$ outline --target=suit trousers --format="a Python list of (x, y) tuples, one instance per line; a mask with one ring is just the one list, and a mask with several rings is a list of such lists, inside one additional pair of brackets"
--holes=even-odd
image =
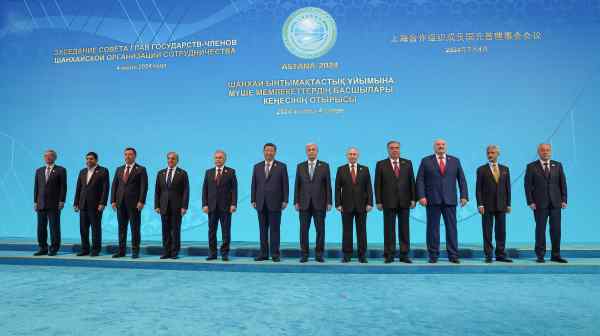
[(311, 202), (307, 210), (299, 210), (300, 230), (300, 239), (301, 255), (307, 257), (309, 254), (309, 231), (311, 219), (313, 219), (316, 231), (316, 240), (315, 257), (322, 257), (324, 252), (325, 240), (325, 210), (316, 210)]
[(216, 209), (208, 213), (209, 221), (208, 237), (209, 245), (209, 256), (217, 256), (217, 230), (220, 221), (221, 227), (221, 233), (222, 241), (220, 251), (222, 256), (228, 256), (230, 248), (231, 234), (231, 219), (232, 215), (229, 211), (225, 210), (221, 210), (217, 207)]
[(440, 218), (443, 217), (445, 226), (446, 240), (446, 246), (448, 257), (450, 260), (458, 258), (458, 245), (457, 232), (456, 209), (456, 205), (448, 205), (442, 204), (440, 205), (429, 205), (426, 207), (427, 219), (426, 238), (428, 254), (430, 258), (437, 259), (439, 256), (440, 234)]
[(272, 258), (280, 258), (280, 227), (282, 211), (270, 211), (264, 203), (263, 209), (257, 210), (258, 214), (260, 237), (260, 257), (269, 258), (269, 252)]
[(80, 209), (80, 228), (81, 246), (82, 252), (86, 253), (90, 252), (90, 246), (89, 235), (90, 227), (92, 232), (92, 237), (91, 252), (96, 253), (100, 253), (101, 249), (102, 235), (101, 224), (102, 212), (98, 211), (98, 209), (90, 208), (88, 209)]
[(60, 210), (56, 209), (37, 210), (37, 234), (39, 249), (41, 251), (48, 251), (47, 236), (48, 238), (48, 225), (50, 229), (50, 237), (51, 239), (50, 252), (56, 252), (59, 250), (61, 241), (60, 222)]

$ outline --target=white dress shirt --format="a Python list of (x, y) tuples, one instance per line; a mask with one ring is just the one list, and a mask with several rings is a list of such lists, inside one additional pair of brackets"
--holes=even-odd
[(92, 167), (87, 169), (86, 185), (90, 180), (93, 174), (97, 167), (97, 165), (96, 165)]

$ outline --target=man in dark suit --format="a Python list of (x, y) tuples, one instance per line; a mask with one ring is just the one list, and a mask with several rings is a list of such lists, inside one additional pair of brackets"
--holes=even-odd
[(297, 165), (294, 192), (294, 205), (296, 210), (299, 211), (300, 231), (301, 263), (307, 262), (309, 253), (309, 230), (311, 217), (314, 221), (316, 232), (316, 237), (315, 260), (318, 262), (325, 262), (323, 257), (325, 245), (325, 221), (326, 211), (330, 211), (332, 206), (332, 196), (330, 172), (328, 163), (317, 160), (318, 149), (317, 144), (306, 144), (307, 161), (302, 162)]
[(356, 222), (356, 229), (358, 257), (360, 263), (367, 263), (367, 234), (366, 229), (367, 213), (372, 210), (373, 202), (373, 196), (370, 173), (368, 167), (357, 163), (359, 155), (359, 150), (353, 147), (348, 149), (346, 156), (349, 163), (338, 167), (335, 180), (335, 205), (337, 210), (341, 212), (343, 229), (342, 246), (343, 257), (341, 262), (345, 263), (350, 262), (353, 252), (353, 222)]
[(499, 149), (497, 145), (488, 145), (487, 152), (488, 163), (481, 166), (477, 169), (476, 186), (476, 199), (479, 213), (482, 215), (482, 226), (484, 246), (485, 262), (490, 264), (492, 261), (493, 246), (492, 241), (492, 233), (495, 219), (496, 260), (502, 262), (512, 262), (512, 260), (506, 257), (505, 247), (506, 235), (506, 214), (511, 212), (511, 182), (509, 168), (498, 163)]
[(468, 203), (468, 191), (463, 169), (458, 158), (446, 154), (446, 141), (439, 139), (434, 142), (434, 155), (428, 156), (422, 159), (417, 176), (416, 187), (417, 197), (421, 205), (426, 207), (427, 219), (427, 246), (429, 257), (429, 263), (436, 263), (439, 257), (439, 235), (440, 215), (444, 218), (446, 237), (446, 245), (449, 262), (459, 264), (456, 214), (457, 198), (457, 191), (456, 184), (458, 183), (460, 195), (460, 203), (463, 208)]
[(261, 261), (268, 260), (270, 252), (273, 262), (280, 262), (280, 228), (282, 211), (287, 207), (289, 194), (289, 183), (287, 169), (285, 164), (274, 159), (276, 152), (276, 147), (273, 143), (268, 143), (263, 146), (263, 153), (265, 160), (254, 165), (251, 186), (251, 205), (257, 210), (260, 230), (260, 252), (254, 261)]
[[(86, 154), (86, 167), (80, 171), (77, 181), (74, 202), (74, 210), (80, 214), (80, 223), (81, 251), (76, 255), (81, 256), (89, 255), (94, 256), (98, 256), (101, 250), (102, 235), (101, 223), (103, 211), (107, 203), (109, 192), (109, 172), (107, 168), (98, 165), (98, 155), (94, 152), (90, 152)], [(92, 238), (91, 253), (90, 251), (89, 232), (91, 226)]]
[(415, 182), (413, 169), (411, 161), (400, 157), (400, 143), (397, 141), (388, 141), (387, 148), (389, 157), (378, 162), (376, 166), (375, 177), (375, 194), (377, 209), (383, 210), (384, 218), (384, 263), (392, 263), (395, 257), (396, 233), (396, 217), (398, 220), (398, 231), (400, 252), (399, 261), (406, 263), (411, 263), (409, 256), (410, 244), (409, 223), (410, 209), (414, 208), (416, 203)]
[[(37, 234), (39, 249), (34, 254), (35, 256), (48, 255), (52, 256), (56, 255), (60, 247), (61, 234), (60, 231), (60, 215), (61, 211), (64, 207), (67, 189), (66, 180), (67, 180), (66, 169), (55, 164), (57, 153), (53, 150), (47, 150), (44, 154), (45, 166), (41, 167), (36, 170), (34, 182), (34, 209), (37, 213)], [(48, 225), (50, 228), (51, 244), (49, 250), (47, 245)]]
[(187, 172), (177, 166), (179, 159), (178, 153), (170, 152), (167, 155), (167, 168), (159, 171), (157, 175), (155, 186), (154, 207), (156, 212), (161, 215), (163, 252), (160, 259), (177, 259), (180, 249), (181, 227), (182, 217), (186, 214), (189, 204), (189, 181)]
[(136, 156), (136, 149), (129, 147), (124, 150), (125, 165), (118, 167), (112, 182), (111, 195), (112, 208), (117, 212), (119, 243), (118, 252), (114, 253), (112, 258), (117, 258), (125, 256), (126, 251), (127, 233), (128, 224), (131, 223), (132, 247), (132, 258), (139, 258), (139, 253), (141, 237), (140, 229), (141, 225), (141, 212), (145, 204), (148, 188), (148, 177), (145, 167), (139, 165), (135, 162)]
[(226, 153), (222, 150), (217, 150), (214, 154), (214, 159), (215, 167), (210, 169), (206, 170), (203, 184), (202, 195), (202, 200), (203, 212), (208, 214), (209, 222), (208, 236), (209, 246), (209, 254), (206, 260), (213, 260), (217, 259), (217, 240), (216, 235), (219, 221), (221, 225), (221, 231), (222, 241), (220, 250), (222, 261), (229, 261), (229, 256), (231, 237), (231, 222), (232, 214), (237, 210), (237, 180), (235, 170), (229, 167), (225, 166), (226, 158)]
[(561, 210), (567, 208), (567, 186), (566, 179), (562, 164), (551, 159), (552, 153), (552, 149), (550, 144), (540, 144), (538, 147), (538, 154), (540, 159), (528, 164), (524, 180), (526, 197), (529, 207), (533, 210), (536, 224), (535, 229), (535, 251), (538, 263), (543, 263), (546, 250), (546, 226), (549, 219), (550, 237), (552, 246), (551, 257), (551, 261), (562, 263), (568, 263), (565, 259), (561, 257), (560, 252), (561, 226)]

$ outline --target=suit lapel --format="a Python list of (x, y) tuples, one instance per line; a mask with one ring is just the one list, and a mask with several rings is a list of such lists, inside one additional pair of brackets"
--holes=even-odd
[[(536, 167), (543, 178), (548, 179), (548, 178), (544, 172), (543, 165), (541, 164), (543, 163), (538, 160), (536, 163)], [(550, 174), (551, 172), (551, 164), (550, 166)]]
[[(345, 173), (347, 174), (348, 180), (349, 180), (351, 184), (353, 184), (352, 177), (351, 169), (351, 165), (349, 163), (346, 165), (346, 169), (344, 169)], [(357, 173), (357, 182), (358, 180), (358, 171)], [(358, 163), (357, 166), (358, 168)]]
[(168, 185), (166, 181), (167, 175), (167, 169), (163, 169), (161, 175), (161, 182), (163, 186), (167, 189), (168, 189)]
[[(313, 177), (314, 178), (310, 179), (310, 175), (309, 173), (309, 178), (311, 181), (311, 182), (317, 179), (318, 172), (321, 164), (319, 160), (316, 160), (315, 163), (315, 165), (313, 173)], [(308, 171), (308, 161), (307, 163), (307, 173)]]
[(85, 179), (86, 185), (90, 185), (98, 173), (100, 166), (96, 166), (89, 181), (87, 181), (87, 171), (85, 171)]
[(506, 169), (502, 166), (499, 164), (498, 163), (499, 171), (499, 176), (498, 185), (500, 185), (506, 177)]
[(362, 170), (363, 172), (363, 166), (359, 164), (357, 164), (357, 170), (356, 185), (359, 185), (361, 180)]
[(137, 170), (137, 164), (134, 164), (132, 167), (128, 180), (128, 182), (134, 177), (135, 177)]
[[(440, 166), (439, 165), (437, 155), (434, 154), (431, 158), (432, 158), (433, 164), (435, 168), (436, 173), (441, 176)], [(446, 163), (446, 167), (447, 169), (447, 165)], [(446, 162), (447, 164), (447, 161)]]
[(170, 186), (172, 187), (174, 185), (180, 174), (180, 169), (176, 168), (174, 171), (171, 182)]
[[(493, 183), (497, 183), (496, 182), (495, 180), (489, 164), (489, 161), (488, 164), (486, 166), (485, 173), (488, 179), (490, 179)], [(499, 167), (499, 172), (500, 170), (500, 165)]]
[[(126, 182), (125, 180), (124, 182), (127, 184), (129, 183), (134, 176), (136, 171), (136, 164), (133, 164), (131, 168)], [(126, 170), (127, 170), (127, 165), (125, 165), (122, 170), (121, 179), (123, 181)]]
[[(269, 170), (269, 172), (266, 178), (266, 180), (269, 180), (273, 174), (273, 172), (276, 168), (277, 166), (276, 161), (273, 161)], [(263, 173), (265, 169), (265, 164), (263, 164)]]
[[(98, 171), (100, 167), (98, 166), (97, 166), (92, 173), (92, 177), (91, 175), (89, 182), (88, 180), (87, 184), (90, 185), (98, 173)], [(87, 180), (87, 173), (86, 175), (86, 182)]]
[(223, 166), (222, 169), (220, 181), (220, 185), (221, 185), (225, 182), (229, 175), (229, 168), (228, 168), (225, 166)]
[(164, 170), (165, 179), (164, 177), (165, 184), (169, 190), (175, 183), (176, 181), (176, 179), (179, 174), (180, 173), (178, 168), (175, 168), (175, 169), (171, 178), (171, 182), (169, 186), (169, 183), (168, 185), (166, 180), (167, 176), (168, 168)]
[(46, 180), (45, 174), (45, 170), (48, 168), (44, 168), (43, 172), (42, 173), (43, 178), (45, 182), (45, 184), (48, 184), (52, 178), (54, 174), (55, 169), (55, 165), (50, 171), (48, 175), (48, 179)]
[[(385, 164), (387, 168), (391, 173), (392, 171), (392, 176), (396, 178), (397, 180), (398, 176), (397, 178), (394, 171), (394, 168), (390, 158), (387, 159)], [(400, 166), (400, 159), (398, 163)]]
[[(217, 171), (216, 166), (209, 171), (209, 177), (212, 182), (216, 185), (216, 175)], [(224, 173), (224, 168), (223, 171)]]

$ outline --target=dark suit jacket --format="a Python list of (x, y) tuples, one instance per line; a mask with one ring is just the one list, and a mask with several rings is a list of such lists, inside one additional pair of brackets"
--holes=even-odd
[(551, 205), (555, 208), (560, 208), (562, 202), (567, 203), (567, 185), (562, 163), (550, 159), (550, 174), (549, 179), (545, 176), (541, 162), (536, 160), (527, 165), (525, 177), (524, 181), (526, 197), (528, 205), (535, 203), (538, 208), (547, 208)]
[(312, 199), (313, 208), (316, 210), (326, 210), (327, 205), (332, 205), (332, 194), (330, 172), (329, 165), (325, 162), (318, 160), (317, 159), (312, 181), (310, 178), (309, 173), (308, 161), (297, 164), (294, 193), (294, 204), (299, 204), (300, 210), (308, 210)]
[(441, 175), (438, 162), (436, 155), (431, 155), (422, 159), (417, 176), (416, 184), (417, 200), (426, 197), (429, 205), (457, 205), (457, 191), (456, 184), (458, 183), (460, 194), (460, 198), (468, 199), (468, 195), (467, 184), (462, 167), (458, 158), (450, 155), (446, 155), (446, 164), (445, 175)]
[(34, 203), (37, 203), (37, 210), (55, 210), (59, 208), (59, 202), (65, 202), (67, 189), (67, 183), (66, 168), (57, 165), (55, 165), (51, 171), (47, 183), (45, 177), (46, 166), (41, 167), (36, 170), (34, 182)]
[(389, 158), (378, 162), (377, 161), (375, 175), (375, 192), (376, 204), (382, 204), (384, 208), (388, 209), (403, 208), (410, 208), (411, 201), (416, 201), (415, 180), (413, 169), (411, 161), (403, 158), (399, 158), (400, 173), (398, 178), (395, 176), (392, 164)]
[(251, 202), (256, 203), (256, 208), (260, 211), (262, 210), (264, 205), (266, 204), (268, 211), (281, 211), (283, 202), (288, 203), (289, 195), (289, 180), (286, 165), (280, 161), (274, 160), (272, 164), (269, 176), (265, 179), (265, 162), (263, 161), (258, 163), (254, 166), (251, 185)]
[(162, 215), (166, 215), (170, 206), (171, 211), (180, 213), (181, 209), (188, 209), (189, 203), (189, 179), (186, 171), (178, 167), (177, 167), (173, 173), (171, 185), (167, 186), (166, 180), (167, 176), (167, 169), (163, 169), (158, 172), (155, 185), (154, 206), (155, 209), (159, 208)]
[(81, 209), (97, 209), (100, 204), (106, 206), (109, 193), (109, 172), (107, 168), (98, 165), (95, 169), (90, 179), (89, 183), (87, 183), (87, 174), (88, 168), (84, 168), (80, 172), (77, 180), (75, 196), (73, 205)]
[(511, 182), (509, 168), (506, 166), (499, 164), (498, 165), (500, 176), (498, 183), (496, 183), (489, 164), (489, 163), (481, 166), (477, 169), (476, 186), (476, 199), (478, 207), (483, 206), (485, 211), (496, 212), (494, 211), (506, 212), (507, 208), (511, 206)]
[(238, 185), (235, 170), (227, 166), (223, 166), (219, 185), (217, 185), (215, 180), (216, 168), (213, 168), (206, 170), (203, 184), (202, 195), (202, 207), (207, 206), (210, 212), (214, 211), (217, 209), (223, 211), (229, 211), (231, 205), (237, 206), (237, 201)]
[(350, 165), (346, 164), (338, 167), (335, 180), (335, 204), (336, 208), (341, 206), (343, 212), (349, 212), (356, 211), (361, 213), (366, 211), (366, 206), (368, 205), (373, 206), (373, 194), (370, 175), (368, 167), (358, 164), (357, 165), (357, 169), (356, 184), (353, 183), (350, 171)]
[(139, 201), (145, 205), (148, 188), (148, 178), (146, 170), (144, 167), (136, 163), (131, 170), (127, 182), (123, 182), (123, 175), (125, 171), (125, 165), (118, 167), (112, 182), (111, 195), (111, 203), (116, 203), (118, 207), (124, 202), (126, 207), (129, 209), (135, 209)]

